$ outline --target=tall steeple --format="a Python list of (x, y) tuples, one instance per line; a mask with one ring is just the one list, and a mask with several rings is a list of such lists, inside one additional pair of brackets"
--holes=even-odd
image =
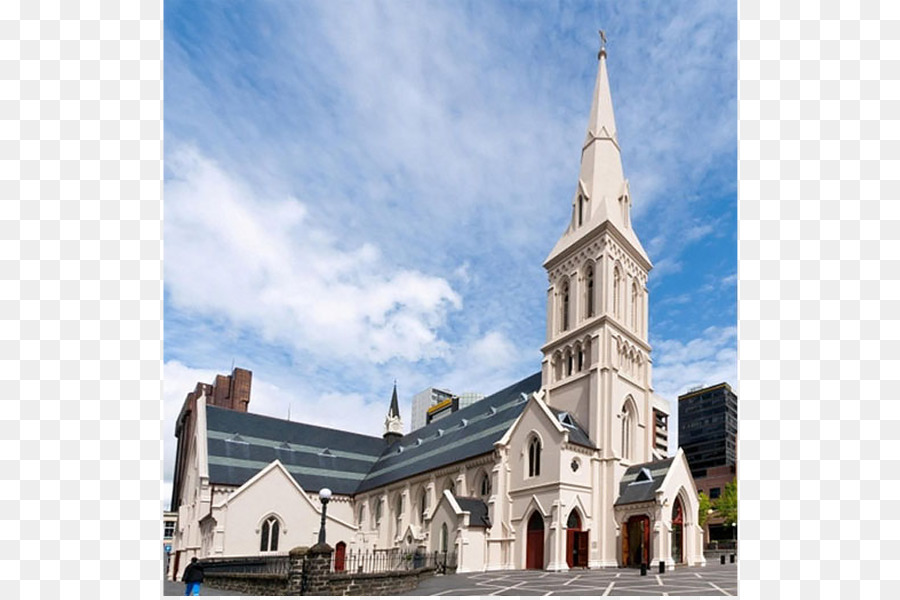
[(624, 176), (609, 83), (606, 58), (605, 37), (601, 32), (604, 44), (598, 55), (598, 67), (587, 130), (583, 144), (579, 177), (573, 197), (570, 224), (550, 254), (548, 260), (562, 253), (601, 224), (608, 221), (634, 250), (650, 267), (650, 260), (632, 229), (630, 216), (631, 198), (627, 180)]
[(392, 397), (390, 407), (384, 423), (385, 427), (385, 432), (382, 436), (389, 445), (402, 438), (403, 434), (403, 425), (400, 415), (396, 384), (396, 380), (394, 384)]
[(592, 439), (603, 449), (604, 458), (617, 458), (628, 462), (650, 460), (650, 454), (630, 441), (639, 439), (633, 415), (641, 415), (640, 424), (647, 428), (651, 412), (652, 381), (650, 347), (648, 339), (648, 302), (647, 277), (652, 265), (631, 225), (629, 186), (624, 174), (607, 68), (606, 46), (600, 49), (587, 130), (582, 147), (579, 175), (573, 196), (571, 222), (544, 263), (548, 276), (547, 303), (547, 340), (543, 347), (542, 384), (548, 405), (567, 412), (586, 427)]

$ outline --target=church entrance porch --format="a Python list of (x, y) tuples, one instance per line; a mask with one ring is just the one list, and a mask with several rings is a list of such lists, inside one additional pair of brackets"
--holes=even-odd
[(650, 517), (645, 515), (639, 515), (630, 517), (622, 528), (622, 566), (631, 567), (638, 567), (642, 564), (650, 565)]
[(544, 525), (543, 518), (536, 510), (529, 519), (527, 527), (526, 552), (526, 569), (544, 569)]

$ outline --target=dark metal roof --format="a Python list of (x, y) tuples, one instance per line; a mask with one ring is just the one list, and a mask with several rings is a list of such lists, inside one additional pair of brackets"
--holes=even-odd
[(650, 501), (655, 498), (655, 493), (662, 483), (675, 457), (671, 457), (663, 460), (633, 465), (627, 469), (620, 482), (620, 497), (615, 501), (614, 506)]
[(313, 491), (326, 487), (339, 494), (352, 494), (385, 448), (384, 439), (359, 434), (211, 406), (206, 407), (210, 483), (242, 485), (275, 459), (279, 459), (304, 490)]
[(528, 397), (541, 387), (541, 373), (536, 373), (498, 392), (432, 423), (409, 433), (386, 449), (356, 491), (361, 492), (492, 451), (494, 443), (502, 437), (525, 407)]
[(488, 508), (484, 501), (478, 498), (454, 496), (454, 498), (462, 510), (470, 513), (470, 526), (477, 527), (490, 527), (491, 525), (488, 513)]
[(590, 438), (582, 426), (577, 422), (572, 414), (564, 411), (549, 407), (551, 412), (556, 416), (558, 420), (568, 432), (570, 443), (586, 447), (592, 449), (597, 449), (597, 447)]
[[(207, 436), (210, 483), (242, 485), (275, 459), (279, 459), (304, 490), (315, 491), (327, 486), (336, 494), (351, 495), (492, 451), (494, 443), (502, 437), (525, 407), (528, 397), (541, 387), (541, 373), (536, 373), (484, 399), (404, 436), (387, 447), (384, 439), (207, 405)], [(575, 430), (570, 430), (570, 440), (574, 441)]]

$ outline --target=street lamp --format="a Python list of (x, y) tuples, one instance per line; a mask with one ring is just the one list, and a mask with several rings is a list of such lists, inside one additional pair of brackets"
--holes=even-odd
[(330, 489), (326, 487), (321, 489), (319, 492), (319, 497), (322, 504), (322, 510), (321, 523), (318, 538), (318, 544), (324, 544), (326, 539), (325, 526), (327, 504), (333, 494)]

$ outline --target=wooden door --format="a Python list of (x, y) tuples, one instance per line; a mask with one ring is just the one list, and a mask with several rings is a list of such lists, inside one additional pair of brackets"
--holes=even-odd
[(334, 559), (334, 572), (343, 572), (345, 568), (346, 543), (342, 541), (337, 543), (335, 550)]
[(588, 541), (589, 531), (581, 531), (576, 533), (575, 542), (575, 549), (577, 552), (577, 558), (575, 566), (580, 567), (588, 567)]
[(526, 569), (544, 569), (544, 527), (543, 520), (539, 513), (535, 511), (529, 520), (528, 525), (526, 544)]
[(567, 530), (566, 549), (566, 558), (569, 569), (576, 566), (576, 537), (579, 532), (569, 529), (571, 530)]

